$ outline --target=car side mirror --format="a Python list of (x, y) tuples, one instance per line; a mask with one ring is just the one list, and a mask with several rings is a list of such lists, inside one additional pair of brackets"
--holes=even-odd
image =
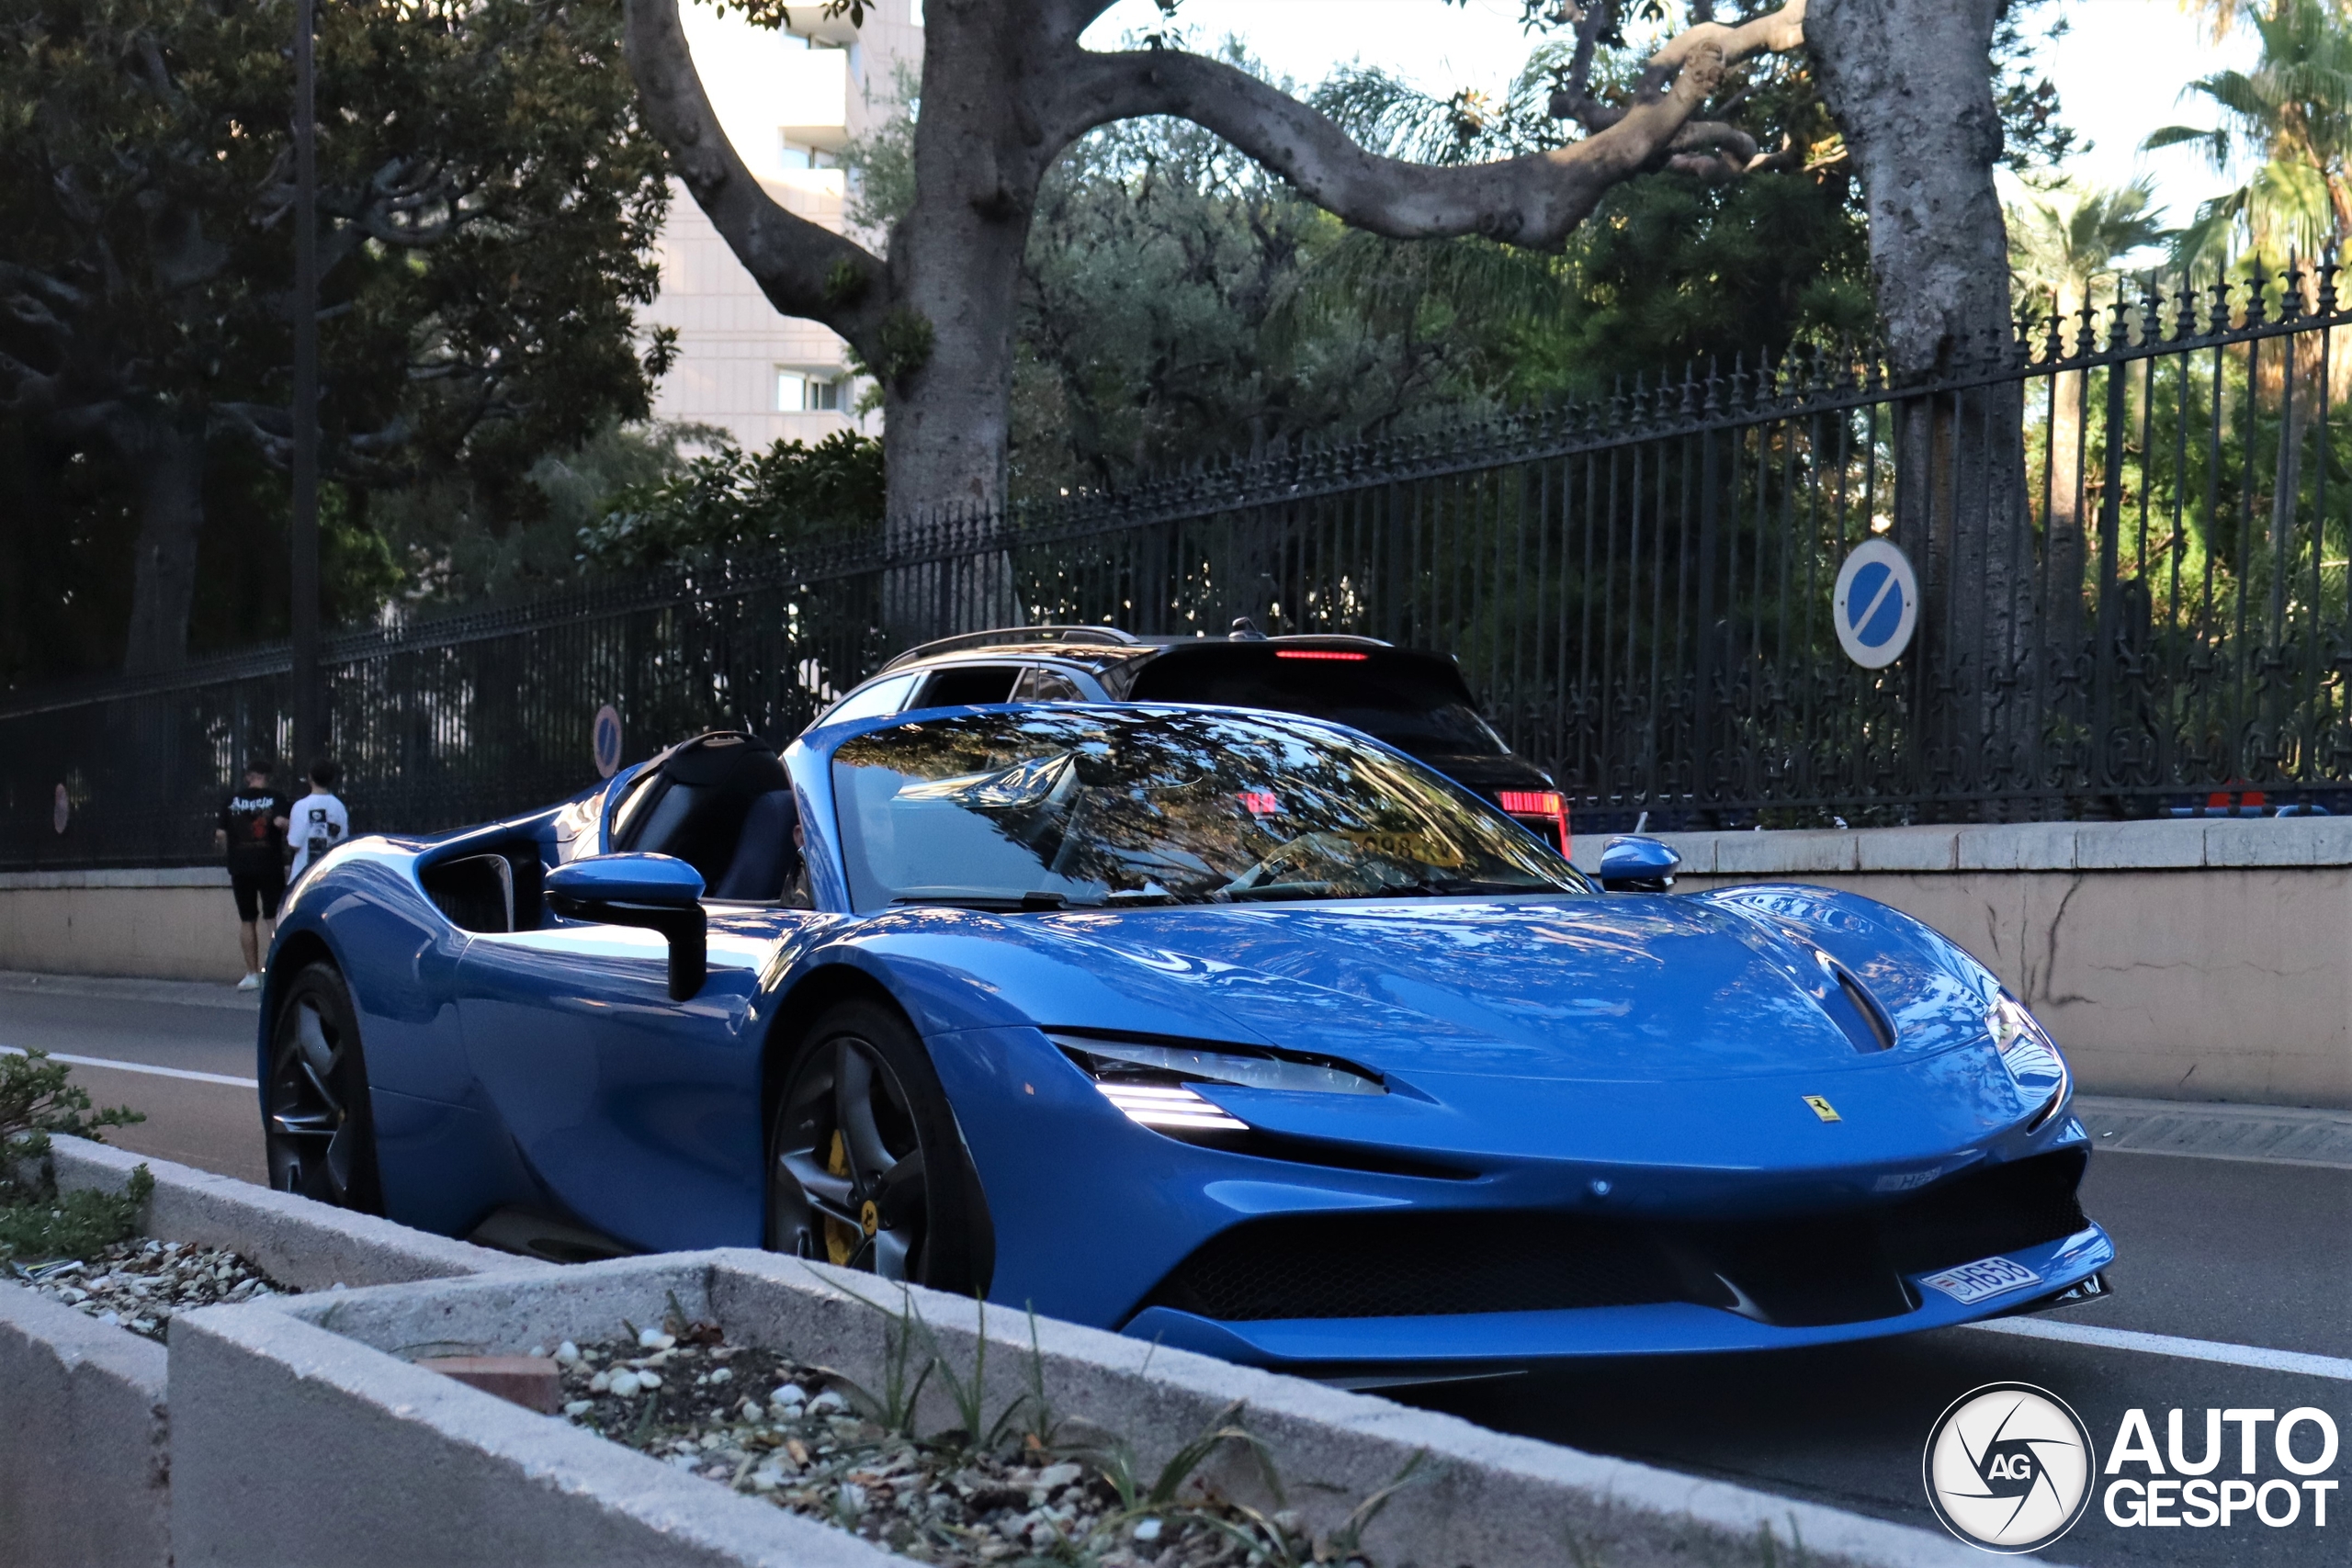
[(707, 977), (707, 917), (700, 902), (704, 890), (703, 877), (692, 865), (675, 857), (654, 853), (623, 852), (574, 860), (548, 873), (543, 882), (548, 906), (562, 918), (653, 929), (667, 938), (669, 952), (668, 991), (673, 1000), (684, 1000), (698, 993)]
[(1626, 835), (1611, 838), (1605, 844), (1601, 856), (1600, 876), (1604, 889), (1613, 892), (1665, 892), (1671, 887), (1681, 859), (1678, 852), (1660, 840), (1646, 837)]

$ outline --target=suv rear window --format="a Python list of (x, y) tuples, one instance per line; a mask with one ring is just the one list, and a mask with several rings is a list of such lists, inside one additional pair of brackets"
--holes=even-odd
[(1508, 748), (1477, 714), (1468, 691), (1453, 661), (1430, 654), (1391, 649), (1286, 646), (1279, 642), (1182, 645), (1144, 665), (1129, 695), (1133, 701), (1209, 704), (1296, 713), (1356, 728), (1417, 757), (1504, 755)]

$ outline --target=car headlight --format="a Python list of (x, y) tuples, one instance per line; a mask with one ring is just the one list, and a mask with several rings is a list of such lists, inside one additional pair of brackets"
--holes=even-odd
[(2024, 1005), (2004, 991), (1986, 1013), (1986, 1028), (2005, 1066), (2019, 1088), (2030, 1092), (2047, 1091), (2047, 1096), (2027, 1124), (2027, 1131), (2037, 1131), (2064, 1105), (2070, 1089), (2070, 1072), (2061, 1052)]
[(1297, 1092), (1378, 1095), (1387, 1092), (1380, 1078), (1362, 1069), (1334, 1060), (1224, 1045), (1215, 1047), (1055, 1034), (1053, 1042), (1093, 1079), (1099, 1090), (1134, 1122), (1162, 1130), (1240, 1131), (1247, 1125), (1184, 1086), (1196, 1082)]

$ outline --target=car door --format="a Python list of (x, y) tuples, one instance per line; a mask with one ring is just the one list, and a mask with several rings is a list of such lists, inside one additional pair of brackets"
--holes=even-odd
[[(763, 1208), (760, 1052), (769, 1019), (761, 1004), (761, 971), (815, 916), (782, 903), (705, 900), (708, 975), (697, 993), (683, 1001), (670, 997), (667, 940), (651, 930), (539, 916), (535, 929), (475, 935), (458, 964), (458, 1016), (470, 1072), (488, 1096), (530, 1171), (568, 1214), (634, 1247), (664, 1249), (761, 1243)], [(702, 869), (714, 888), (746, 880), (743, 856), (779, 853), (775, 835), (754, 832), (765, 795), (746, 796), (725, 859)], [(632, 847), (684, 854), (711, 828), (707, 818), (680, 823), (675, 840)], [(776, 889), (786, 879), (778, 866), (747, 880)], [(657, 829), (665, 814), (659, 800), (647, 808), (646, 830)]]
[(528, 1168), (567, 1214), (636, 1247), (662, 1250), (761, 1244), (763, 1211), (761, 1043), (771, 1019), (760, 1002), (760, 970), (810, 917), (806, 910), (709, 907), (708, 977), (696, 996), (681, 1002), (669, 998), (667, 946), (661, 935), (639, 928), (550, 920), (547, 930), (474, 936), (458, 964), (458, 1014), (471, 1067)]

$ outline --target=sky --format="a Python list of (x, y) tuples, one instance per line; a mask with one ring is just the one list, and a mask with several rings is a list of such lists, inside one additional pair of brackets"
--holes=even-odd
[[(2211, 124), (2192, 103), (2177, 101), (2180, 88), (2198, 75), (2250, 62), (2254, 52), (2244, 34), (2216, 48), (2175, 0), (2059, 0), (2071, 28), (2046, 55), (2046, 68), (2059, 90), (2063, 118), (2093, 144), (2070, 163), (2070, 173), (2099, 184), (2122, 184), (2143, 172), (2153, 175), (2168, 222), (2186, 222), (2199, 201), (2231, 185), (2190, 148), (2141, 155), (2137, 145), (2152, 130), (2171, 123)], [(1460, 8), (1438, 0), (1182, 0), (1176, 18), (1195, 48), (1238, 35), (1272, 71), (1308, 86), (1350, 62), (1384, 67), (1440, 97), (1467, 86), (1498, 96), (1524, 62), (1531, 45), (1520, 28), (1519, 0), (1471, 0)], [(1153, 0), (1121, 0), (1088, 31), (1087, 44), (1111, 48), (1128, 33), (1155, 31), (1161, 26)]]

